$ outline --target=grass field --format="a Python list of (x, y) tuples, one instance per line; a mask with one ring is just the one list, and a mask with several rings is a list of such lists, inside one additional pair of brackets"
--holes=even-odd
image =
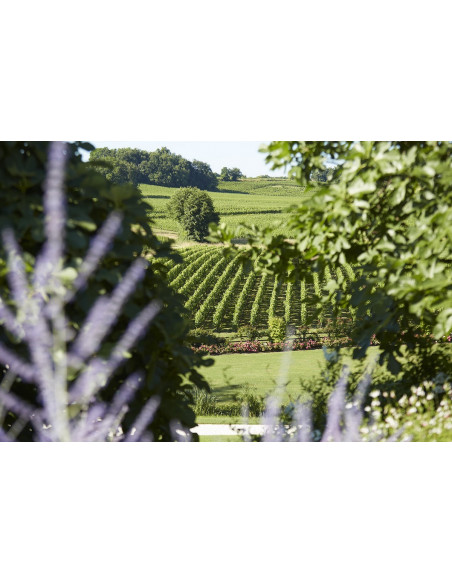
[[(268, 226), (274, 227), (276, 233), (291, 235), (284, 226), (278, 226), (279, 222), (284, 222), (289, 215), (284, 212), (289, 206), (298, 204), (304, 199), (310, 196), (309, 192), (292, 181), (287, 179), (245, 179), (240, 181), (228, 182), (220, 181), (218, 191), (209, 193), (213, 200), (215, 208), (220, 215), (220, 220), (232, 227), (236, 226), (240, 223), (255, 224), (261, 227)], [(177, 222), (167, 216), (166, 206), (171, 196), (178, 189), (149, 185), (139, 185), (145, 201), (153, 208), (149, 215), (154, 222), (154, 229), (179, 233), (180, 228)]]
[[(211, 387), (214, 395), (219, 403), (232, 401), (234, 395), (245, 386), (249, 386), (257, 395), (264, 397), (275, 389), (283, 358), (284, 353), (263, 353), (259, 354), (245, 354), (223, 355), (214, 357), (214, 366), (201, 370)], [(322, 349), (318, 350), (292, 352), (288, 374), (288, 384), (282, 398), (285, 403), (300, 396), (299, 379), (305, 380), (318, 374), (325, 363)], [(378, 354), (378, 347), (370, 347), (369, 352), (369, 359), (375, 359)], [(351, 363), (351, 359), (347, 358), (347, 362)], [(350, 349), (345, 353), (350, 354)], [(207, 423), (215, 423), (213, 420)]]

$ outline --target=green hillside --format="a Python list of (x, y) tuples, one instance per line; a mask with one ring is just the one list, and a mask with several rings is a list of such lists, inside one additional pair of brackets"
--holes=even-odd
[[(220, 181), (218, 191), (209, 193), (213, 200), (216, 210), (220, 215), (220, 220), (232, 227), (241, 223), (255, 224), (261, 227), (268, 226), (274, 227), (276, 233), (281, 233), (289, 237), (294, 234), (288, 233), (284, 225), (289, 215), (283, 211), (292, 205), (296, 205), (311, 195), (312, 189), (308, 192), (305, 188), (288, 179), (243, 179), (239, 181), (229, 182)], [(165, 231), (179, 232), (180, 228), (177, 222), (167, 216), (166, 206), (171, 196), (178, 189), (158, 186), (139, 185), (144, 199), (151, 207), (149, 217), (153, 220), (155, 229)]]

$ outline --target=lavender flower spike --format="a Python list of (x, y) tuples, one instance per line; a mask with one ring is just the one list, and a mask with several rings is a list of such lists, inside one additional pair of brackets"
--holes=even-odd
[[(33, 437), (40, 441), (101, 440), (124, 440), (131, 441), (153, 439), (146, 431), (160, 404), (162, 398), (153, 396), (140, 412), (131, 431), (124, 437), (120, 425), (131, 401), (144, 378), (143, 372), (133, 372), (116, 392), (111, 404), (104, 403), (97, 392), (109, 383), (112, 375), (127, 357), (127, 353), (142, 336), (162, 306), (162, 301), (153, 301), (132, 320), (107, 360), (102, 359), (96, 354), (106, 335), (116, 321), (124, 304), (145, 272), (147, 261), (139, 257), (129, 269), (110, 297), (103, 297), (96, 302), (75, 342), (72, 354), (67, 352), (67, 342), (74, 338), (75, 327), (71, 328), (65, 314), (65, 306), (74, 299), (77, 291), (84, 286), (106, 252), (120, 226), (121, 214), (112, 213), (94, 239), (71, 289), (66, 288), (60, 275), (63, 262), (66, 215), (63, 189), (67, 148), (64, 143), (52, 143), (49, 149), (48, 169), (44, 195), (45, 229), (46, 241), (36, 260), (34, 272), (30, 283), (27, 277), (22, 253), (12, 229), (5, 229), (2, 235), (8, 258), (8, 280), (17, 316), (0, 298), (0, 323), (26, 346), (32, 362), (28, 364), (19, 354), (0, 342), (0, 364), (5, 365), (6, 373), (0, 383), (0, 441), (14, 441), (28, 424), (34, 429)], [(26, 403), (10, 390), (17, 377), (35, 387), (37, 405)], [(14, 412), (17, 418), (7, 431), (3, 429), (6, 412)], [(67, 386), (71, 378), (75, 379), (69, 393)]]
[(115, 323), (126, 300), (133, 292), (138, 281), (144, 277), (145, 270), (147, 263), (143, 258), (138, 258), (127, 271), (123, 279), (115, 288), (110, 298), (100, 297), (91, 310), (81, 330), (74, 343), (70, 353), (82, 360), (95, 353), (98, 349), (104, 337)]
[(92, 441), (104, 441), (110, 439), (111, 434), (115, 434), (128, 408), (127, 404), (132, 399), (143, 380), (144, 376), (143, 372), (137, 372), (130, 375), (117, 391), (112, 403), (109, 408), (105, 405), (101, 421), (96, 422), (93, 427), (88, 427), (88, 420), (86, 416), (82, 418), (76, 423), (72, 434), (74, 439), (78, 441), (83, 441), (88, 439)]
[(161, 397), (155, 396), (148, 401), (141, 411), (134, 424), (131, 430), (126, 437), (124, 441), (138, 441), (141, 437), (149, 423), (152, 421), (161, 401)]
[(367, 373), (360, 381), (353, 399), (353, 401), (345, 406), (345, 418), (344, 441), (361, 441), (360, 428), (363, 418), (363, 408), (364, 400), (371, 383), (371, 374)]
[(7, 252), (8, 266), (8, 270), (7, 277), (14, 301), (18, 309), (24, 309), (29, 297), (29, 287), (25, 271), (25, 265), (23, 259), (22, 252), (17, 242), (16, 238), (12, 229), (5, 229), (2, 234), (4, 246)]
[(64, 142), (52, 142), (49, 147), (47, 177), (44, 186), (45, 190), (44, 195), (45, 227), (48, 245), (55, 253), (55, 258), (58, 259), (62, 256), (64, 242), (65, 220), (65, 206), (64, 189), (65, 169), (67, 154), (67, 147)]
[(0, 296), (0, 323), (2, 322), (11, 334), (20, 339), (23, 339), (24, 332), (21, 325), (17, 321), (13, 313), (9, 309), (6, 305)]
[(343, 366), (342, 373), (337, 383), (334, 391), (329, 400), (329, 410), (326, 427), (322, 438), (322, 442), (331, 441), (342, 441), (343, 439), (341, 424), (341, 419), (344, 411), (345, 395), (349, 374), (349, 370), (348, 366)]
[(85, 403), (101, 387), (105, 384), (108, 379), (113, 373), (123, 362), (126, 358), (126, 354), (145, 332), (151, 322), (155, 317), (161, 308), (162, 304), (160, 301), (153, 301), (138, 314), (128, 326), (126, 330), (114, 348), (107, 362), (103, 361), (96, 357), (90, 362), (85, 370), (74, 383), (70, 390), (70, 400), (73, 401), (81, 400)]
[[(64, 249), (64, 236), (66, 217), (65, 208), (64, 185), (65, 169), (67, 154), (67, 147), (64, 142), (52, 142), (49, 147), (47, 175), (44, 185), (44, 201), (46, 242), (42, 251), (37, 259), (33, 280), (36, 290), (41, 293), (50, 285), (49, 278), (54, 276), (62, 260)], [(56, 279), (52, 278), (54, 287), (57, 283)]]
[(127, 328), (125, 332), (113, 350), (109, 360), (107, 363), (107, 369), (110, 373), (117, 368), (125, 359), (125, 355), (131, 348), (143, 335), (151, 322), (161, 309), (162, 305), (161, 301), (154, 300), (136, 316)]
[(311, 409), (309, 404), (303, 403), (297, 403), (295, 407), (294, 419), (295, 423), (295, 428), (294, 441), (301, 442), (311, 442), (312, 426), (312, 422)]
[(91, 242), (88, 252), (80, 268), (71, 290), (68, 290), (65, 299), (66, 302), (70, 302), (75, 296), (76, 292), (84, 287), (87, 283), (88, 279), (95, 270), (107, 252), (112, 243), (114, 238), (120, 227), (122, 219), (122, 214), (118, 212), (112, 212), (102, 226), (94, 238)]
[(0, 344), (0, 362), (8, 365), (12, 372), (20, 377), (24, 380), (30, 383), (35, 382), (35, 374), (33, 366), (23, 361), (16, 355), (10, 350), (1, 343)]

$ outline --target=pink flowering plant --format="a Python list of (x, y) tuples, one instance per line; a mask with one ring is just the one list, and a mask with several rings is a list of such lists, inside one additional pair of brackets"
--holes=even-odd
[[(204, 355), (218, 355), (238, 353), (280, 352), (286, 350), (289, 345), (289, 341), (278, 341), (274, 342), (268, 341), (254, 340), (256, 341), (244, 341), (228, 343), (220, 345), (208, 345), (192, 346), (192, 350), (196, 353)], [(317, 339), (309, 339), (302, 341), (298, 340), (290, 341), (290, 345), (293, 351), (299, 351), (320, 349), (324, 346), (334, 348), (346, 347), (352, 346), (352, 339), (331, 339), (327, 337)], [(371, 345), (378, 345), (377, 340), (372, 338)]]

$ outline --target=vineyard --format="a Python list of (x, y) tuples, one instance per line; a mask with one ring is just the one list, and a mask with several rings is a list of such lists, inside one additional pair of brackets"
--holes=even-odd
[[(303, 200), (312, 196), (313, 188), (308, 191), (294, 182), (287, 179), (249, 179), (233, 182), (220, 182), (218, 191), (209, 193), (220, 216), (221, 221), (226, 223), (230, 228), (237, 228), (241, 223), (257, 225), (261, 227), (271, 227), (275, 233), (290, 235), (287, 231), (288, 207), (299, 204)], [(152, 221), (154, 229), (168, 231), (179, 232), (181, 226), (168, 215), (167, 204), (171, 197), (178, 189), (153, 185), (139, 185), (144, 201), (150, 206), (149, 217)]]
[[(269, 319), (274, 316), (284, 317), (287, 324), (299, 327), (312, 320), (311, 326), (321, 327), (331, 315), (331, 311), (317, 313), (319, 306), (311, 301), (322, 294), (322, 284), (339, 276), (327, 268), (323, 274), (314, 274), (312, 283), (297, 281), (288, 283), (267, 274), (258, 274), (251, 266), (241, 263), (239, 255), (234, 258), (224, 258), (222, 248), (205, 245), (196, 245), (179, 251), (184, 261), (180, 264), (168, 263), (168, 280), (172, 287), (186, 298), (185, 306), (189, 310), (196, 327), (210, 328), (220, 331), (234, 330), (243, 325), (251, 325), (261, 329), (267, 328)], [(351, 266), (346, 265), (342, 270), (342, 276), (349, 280), (355, 277)], [(342, 314), (346, 317), (351, 315)]]

